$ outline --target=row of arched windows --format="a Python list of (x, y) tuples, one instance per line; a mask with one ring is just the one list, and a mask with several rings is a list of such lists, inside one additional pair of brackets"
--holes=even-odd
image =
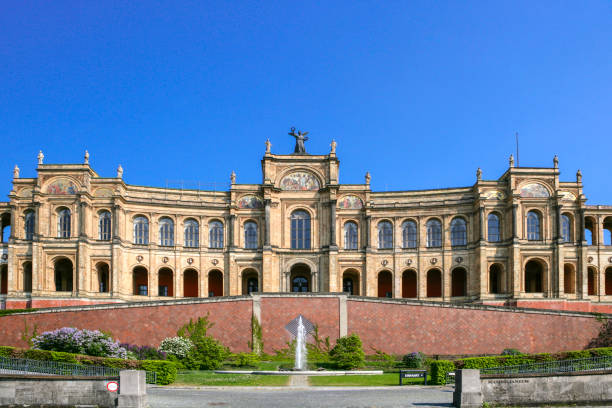
[[(309, 213), (303, 210), (296, 210), (291, 215), (291, 249), (311, 249), (311, 218)], [(464, 218), (456, 217), (450, 223), (451, 247), (467, 246), (467, 223)], [(530, 210), (526, 216), (527, 236), (528, 241), (542, 241), (542, 216), (538, 211)], [(418, 248), (418, 231), (416, 222), (408, 220), (401, 224), (401, 247), (407, 249)], [(442, 247), (442, 225), (438, 219), (433, 218), (426, 222), (426, 248)], [(393, 227), (392, 222), (384, 220), (377, 224), (379, 249), (390, 249), (394, 248)], [(134, 220), (134, 244), (145, 245), (149, 244), (149, 220), (143, 216), (136, 216)], [(159, 246), (174, 246), (174, 221), (165, 216), (159, 222)], [(57, 237), (62, 238), (71, 238), (71, 211), (63, 206), (57, 213)], [(199, 248), (199, 224), (195, 219), (185, 221), (184, 238), (185, 247)], [(502, 236), (500, 214), (490, 213), (487, 218), (487, 238), (489, 242), (501, 242)], [(211, 221), (209, 225), (209, 248), (224, 248), (224, 225), (219, 221)], [(358, 224), (352, 220), (344, 223), (344, 248), (350, 250), (358, 250)], [(245, 248), (254, 249), (258, 247), (258, 225), (251, 220), (244, 223), (244, 236)], [(111, 213), (107, 211), (99, 212), (98, 239), (104, 241), (110, 240), (112, 236), (111, 227)], [(568, 214), (561, 214), (560, 236), (564, 242), (571, 242), (572, 220)], [(35, 212), (28, 209), (25, 213), (25, 238), (32, 241), (35, 229)], [(593, 228), (588, 218), (585, 227), (585, 238), (589, 245), (593, 242)], [(604, 236), (604, 244), (610, 245), (611, 238)], [(607, 233), (611, 236), (612, 227), (604, 225)]]

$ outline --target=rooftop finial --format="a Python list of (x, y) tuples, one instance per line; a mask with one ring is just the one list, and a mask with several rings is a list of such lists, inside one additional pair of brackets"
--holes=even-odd
[(482, 172), (481, 168), (478, 168), (476, 174), (478, 182), (479, 181), (483, 180), (482, 179)]
[(336, 148), (337, 144), (333, 138), (331, 143), (331, 145), (330, 143), (331, 149), (330, 154), (335, 154), (336, 152)]
[(84, 159), (84, 164), (89, 164), (89, 156), (90, 156), (87, 150), (85, 150)]
[(233, 171), (232, 171), (230, 176), (231, 184), (235, 184), (236, 182), (236, 173)]
[(123, 174), (123, 169), (120, 163), (117, 168), (117, 178), (122, 178)]
[(581, 183), (582, 181), (582, 174), (580, 169), (579, 168), (576, 174), (576, 177), (577, 183)]
[(266, 149), (265, 153), (267, 154), (271, 153), (271, 143), (269, 139), (270, 138), (268, 138), (265, 143), (266, 145)]
[(515, 163), (513, 154), (512, 153), (509, 157), (509, 167), (513, 168)]
[(371, 177), (370, 173), (368, 172), (366, 172), (365, 177), (365, 181), (367, 185), (370, 185)]
[(553, 159), (554, 169), (558, 168), (559, 162), (558, 156), (556, 154)]
[(40, 150), (37, 157), (38, 159), (38, 164), (41, 165), (43, 164), (44, 155), (42, 151), (43, 150)]
[(13, 175), (14, 179), (15, 179), (19, 178), (20, 170), (17, 164), (16, 164), (13, 171)]

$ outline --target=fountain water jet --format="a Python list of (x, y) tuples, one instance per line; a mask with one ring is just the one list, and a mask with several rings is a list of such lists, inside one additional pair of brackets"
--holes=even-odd
[(306, 330), (304, 325), (302, 321), (302, 317), (300, 314), (298, 321), (296, 337), (295, 358), (294, 370), (304, 371), (306, 367), (307, 358), (306, 339)]

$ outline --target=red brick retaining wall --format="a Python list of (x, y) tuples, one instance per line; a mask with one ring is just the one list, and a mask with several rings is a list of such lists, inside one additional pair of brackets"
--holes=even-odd
[(464, 307), (432, 306), (349, 300), (347, 305), (348, 313), (348, 333), (359, 333), (366, 351), (372, 347), (396, 354), (404, 354), (415, 351), (420, 351), (426, 354), (499, 354), (504, 348), (515, 348), (526, 353), (549, 352), (583, 349), (591, 339), (598, 335), (601, 323), (592, 317), (575, 314), (548, 314), (541, 312), (507, 311), (495, 309)]
[(365, 353), (371, 354), (377, 349), (398, 355), (418, 350), (427, 354), (498, 354), (505, 348), (516, 348), (524, 352), (551, 352), (583, 349), (598, 333), (602, 324), (591, 315), (575, 312), (513, 309), (490, 306), (453, 306), (439, 303), (368, 298), (348, 298), (344, 295), (330, 294), (267, 294), (262, 296), (180, 300), (160, 302), (114, 304), (48, 309), (33, 313), (0, 316), (0, 345), (26, 346), (21, 337), (26, 323), (31, 331), (35, 324), (39, 333), (66, 326), (110, 331), (118, 341), (141, 345), (158, 346), (162, 338), (175, 336), (177, 329), (189, 320), (210, 313), (209, 320), (215, 324), (209, 333), (235, 352), (248, 351), (248, 343), (252, 340), (251, 323), (252, 316), (256, 316), (261, 324), (265, 351), (271, 353), (286, 346), (291, 337), (285, 329), (286, 324), (300, 314), (318, 326), (320, 338), (329, 337), (332, 342), (343, 333), (358, 333), (362, 339)]
[(140, 304), (138, 306), (126, 304), (76, 308), (72, 310), (65, 308), (55, 312), (0, 316), (0, 344), (25, 347), (26, 343), (21, 338), (26, 322), (30, 331), (36, 325), (38, 333), (67, 326), (95, 330), (110, 331), (116, 340), (133, 344), (157, 346), (164, 338), (176, 336), (177, 330), (191, 318), (196, 318), (210, 313), (209, 320), (215, 324), (208, 332), (233, 350), (248, 351), (247, 342), (251, 340), (251, 331), (252, 301), (248, 299), (229, 299), (221, 301), (181, 304), (170, 302), (166, 304), (155, 303), (154, 305)]

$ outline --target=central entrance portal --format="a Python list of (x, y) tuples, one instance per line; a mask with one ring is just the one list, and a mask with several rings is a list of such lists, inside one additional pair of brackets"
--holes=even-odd
[(310, 268), (306, 265), (301, 263), (294, 265), (291, 269), (290, 278), (291, 292), (311, 292), (311, 272)]

